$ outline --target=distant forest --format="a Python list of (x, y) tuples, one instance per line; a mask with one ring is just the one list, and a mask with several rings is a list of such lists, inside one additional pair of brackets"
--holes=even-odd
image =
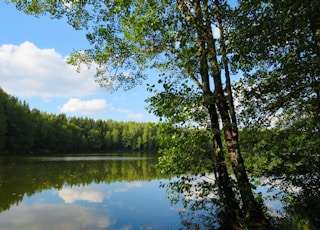
[(53, 153), (86, 153), (132, 151), (142, 151), (155, 152), (158, 148), (156, 137), (157, 137), (157, 128), (154, 123), (120, 122), (109, 120), (96, 120), (85, 117), (68, 117), (64, 114), (51, 114), (34, 109), (30, 110), (29, 105), (25, 102), (20, 101), (19, 99), (8, 94), (0, 88), (0, 153), (2, 154)]

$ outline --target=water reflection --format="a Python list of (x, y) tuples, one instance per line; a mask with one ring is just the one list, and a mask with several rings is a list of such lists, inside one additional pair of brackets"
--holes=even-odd
[(1, 213), (0, 218), (0, 228), (3, 229), (68, 229), (72, 230), (85, 229), (108, 229), (116, 224), (116, 219), (109, 216), (109, 210), (97, 210), (97, 209), (80, 206), (71, 206), (64, 204), (47, 204), (40, 201), (30, 205), (23, 203), (18, 206), (14, 206), (8, 211)]
[[(0, 157), (0, 229), (10, 230), (15, 229), (94, 229), (122, 229), (214, 229), (225, 224), (225, 220), (212, 176), (208, 175), (199, 179), (192, 176), (189, 181), (185, 177), (184, 181), (192, 184), (186, 194), (182, 180), (173, 179), (171, 188), (168, 182), (169, 177), (163, 176), (155, 168), (156, 158), (148, 155), (127, 155), (123, 157), (116, 155), (95, 155), (88, 158), (84, 156), (62, 155), (51, 157)], [(263, 185), (257, 186), (256, 193), (261, 193), (270, 215), (280, 218), (284, 217), (288, 211), (279, 200), (280, 196), (286, 197), (282, 187), (277, 188), (277, 183), (284, 187), (284, 181), (270, 180), (270, 176), (267, 180), (259, 180)], [(314, 188), (311, 193), (304, 189), (290, 191), (302, 202), (294, 208), (295, 214), (301, 215), (307, 213), (315, 223), (314, 226), (318, 226), (319, 194)], [(169, 192), (173, 207), (167, 199), (166, 189), (158, 188), (160, 183), (169, 185)], [(296, 182), (295, 186), (286, 184), (287, 188), (300, 188)]]
[[(179, 213), (181, 223), (185, 229), (234, 229), (228, 217), (228, 210), (224, 208), (219, 197), (213, 174), (207, 174), (203, 176), (197, 176), (193, 175), (180, 177), (170, 181), (168, 184), (164, 185), (169, 191), (168, 193), (171, 195), (170, 199), (173, 204), (183, 204), (183, 208), (178, 208), (176, 209)], [(294, 194), (298, 195), (301, 190), (299, 187), (294, 186), (288, 182), (273, 179), (270, 177), (269, 179), (263, 178), (254, 179), (259, 183), (254, 190), (255, 195), (263, 200), (263, 204), (268, 217), (271, 218), (274, 223), (273, 228), (280, 224), (279, 220), (283, 220), (283, 218), (288, 218), (287, 202), (288, 194), (294, 195)], [(285, 182), (287, 190), (283, 187)], [(278, 229), (284, 229), (282, 226)], [(286, 229), (291, 229), (291, 227), (287, 227)]]
[(89, 229), (178, 229), (180, 225), (178, 211), (172, 208), (166, 198), (165, 190), (159, 188), (159, 183), (167, 180), (165, 176), (159, 174), (155, 167), (156, 158), (148, 156), (126, 156), (119, 160), (119, 156), (99, 156), (89, 157), (88, 162), (84, 156), (62, 156), (45, 158), (41, 157), (14, 157), (0, 158), (0, 229)]
[(58, 195), (65, 201), (63, 202), (71, 204), (77, 201), (86, 201), (95, 203), (99, 203), (103, 202), (104, 197), (110, 197), (111, 193), (111, 190), (108, 194), (104, 194), (99, 188), (95, 188), (95, 187), (96, 186), (92, 185), (91, 186), (81, 187), (65, 187), (60, 190), (58, 190)]

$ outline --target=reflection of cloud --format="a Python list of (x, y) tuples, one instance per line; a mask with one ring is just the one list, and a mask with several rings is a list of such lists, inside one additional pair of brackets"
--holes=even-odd
[[(75, 188), (62, 188), (62, 189), (58, 191), (59, 196), (66, 202), (64, 203), (73, 203), (78, 200), (80, 200), (92, 202), (97, 203), (102, 202), (104, 197), (107, 196), (100, 191), (90, 187), (77, 187)], [(110, 196), (110, 192), (109, 194), (106, 195), (108, 196)]]
[(264, 206), (265, 205), (267, 207), (268, 211), (267, 209), (268, 214), (272, 216), (273, 217), (277, 217), (282, 218), (286, 216), (286, 215), (285, 211), (283, 207), (283, 203), (279, 200), (265, 200), (268, 198), (265, 198)]
[(1, 213), (0, 218), (0, 229), (59, 229), (78, 230), (91, 229), (89, 230), (107, 229), (116, 224), (116, 220), (108, 217), (108, 213), (99, 211), (89, 208), (77, 206), (64, 205), (55, 205), (37, 204), (32, 206), (28, 206), (24, 204), (20, 204), (19, 206), (14, 206), (8, 211)]
[(137, 182), (127, 183), (126, 183), (124, 188), (119, 188), (114, 191), (116, 192), (125, 192), (132, 188), (137, 188), (142, 187), (142, 182), (140, 181), (135, 181)]

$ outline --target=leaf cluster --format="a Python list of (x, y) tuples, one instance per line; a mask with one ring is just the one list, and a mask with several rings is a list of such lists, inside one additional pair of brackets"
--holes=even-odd
[(319, 54), (320, 46), (320, 26), (318, 13), (320, 8), (319, 1), (311, 1), (300, 3), (293, 1), (283, 1), (279, 0), (261, 1), (249, 0), (251, 1), (240, 1), (235, 22), (234, 30), (231, 34), (235, 53), (233, 60), (234, 64), (240, 69), (244, 71), (244, 76), (242, 80), (238, 85), (237, 90), (242, 92), (239, 97), (244, 108), (242, 111), (245, 119), (253, 121), (258, 125), (266, 121), (270, 123), (270, 119), (263, 119), (263, 117), (272, 117), (284, 111), (298, 114), (301, 112), (311, 114), (319, 119), (320, 103), (319, 95), (320, 58)]
[(179, 127), (175, 127), (169, 124), (162, 124), (160, 130), (159, 141), (159, 145), (162, 147), (159, 151), (160, 155), (159, 160), (159, 167), (163, 173), (173, 173), (177, 175), (186, 174), (200, 174), (208, 172), (213, 167), (212, 164), (214, 164), (214, 159), (210, 156), (211, 152), (210, 139), (211, 135), (208, 131), (201, 129), (188, 129)]

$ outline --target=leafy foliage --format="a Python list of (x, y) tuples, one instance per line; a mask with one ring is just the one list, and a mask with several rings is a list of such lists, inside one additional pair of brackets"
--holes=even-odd
[(303, 2), (275, 0), (259, 1), (252, 0), (248, 1), (240, 1), (231, 39), (234, 45), (233, 65), (244, 72), (242, 80), (235, 86), (240, 103), (240, 114), (239, 118), (243, 127), (241, 134), (241, 142), (242, 148), (245, 152), (246, 164), (252, 174), (262, 176), (273, 176), (282, 180), (284, 189), (292, 187), (301, 189), (300, 193), (290, 194), (292, 221), (292, 229), (301, 227), (313, 229), (319, 228), (319, 216), (298, 212), (299, 208), (305, 210), (314, 210), (313, 207), (319, 207), (319, 188), (316, 184), (319, 176), (320, 93), (319, 89), (320, 81), (320, 31), (319, 14), (320, 6), (319, 1), (309, 1)]
[(320, 95), (319, 93), (320, 71), (319, 67), (320, 59), (319, 53), (320, 47), (320, 26), (318, 14), (320, 9), (320, 5), (318, 1), (309, 1), (301, 3), (293, 1), (263, 1), (240, 1), (234, 34), (233, 32), (235, 49), (238, 54), (234, 56), (235, 65), (244, 71), (244, 77), (240, 83), (238, 90), (241, 90), (241, 104), (246, 106), (243, 112), (247, 120), (258, 118), (254, 124), (255, 125), (264, 121), (264, 117), (272, 116), (284, 112), (298, 116), (304, 116), (313, 117), (319, 128)]
[(292, 229), (299, 229), (299, 226), (309, 226), (310, 230), (319, 228), (319, 216), (317, 210), (319, 207), (320, 194), (319, 185), (320, 166), (319, 149), (319, 139), (318, 132), (315, 132), (312, 119), (306, 118), (300, 118), (296, 120), (287, 120), (291, 126), (284, 126), (283, 120), (280, 125), (270, 129), (259, 130), (245, 129), (240, 132), (242, 150), (245, 152), (244, 156), (248, 172), (251, 176), (260, 178), (265, 177), (269, 178), (268, 186), (274, 187), (277, 186), (287, 193), (283, 201), (286, 205), (286, 211), (288, 215), (292, 215), (292, 219), (288, 219), (280, 222), (285, 225), (281, 228)]
[(169, 127), (167, 124), (165, 128), (160, 129), (160, 134), (163, 129), (164, 133), (160, 135), (160, 143), (159, 143), (161, 147), (160, 152), (161, 156), (159, 159), (159, 166), (164, 173), (172, 172), (178, 175), (185, 174), (203, 174), (213, 169), (214, 159), (210, 159), (210, 152), (212, 148), (210, 145), (210, 133), (204, 130), (196, 130), (194, 129), (190, 130), (179, 128)]

